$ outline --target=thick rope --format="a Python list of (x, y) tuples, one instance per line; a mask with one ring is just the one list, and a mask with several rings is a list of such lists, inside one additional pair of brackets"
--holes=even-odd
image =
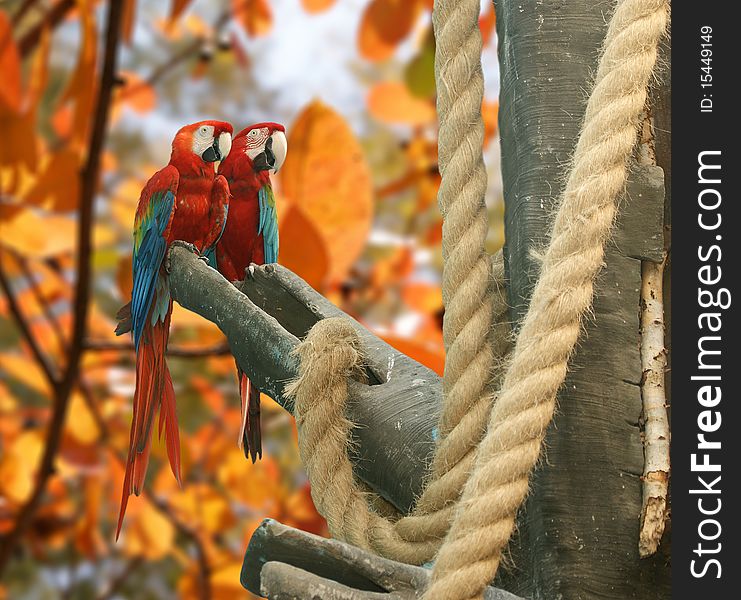
[(432, 582), (424, 598), (457, 600), (481, 597), (482, 589), (492, 581), (514, 527), (515, 516), (528, 491), (528, 477), (539, 456), (542, 441), (555, 409), (556, 395), (565, 378), (568, 361), (578, 339), (582, 318), (591, 306), (595, 278), (603, 266), (604, 247), (616, 214), (616, 202), (626, 183), (628, 162), (637, 138), (637, 131), (658, 52), (658, 44), (668, 24), (669, 6), (667, 0), (624, 0), (618, 5), (608, 28), (593, 90), (588, 102), (583, 127), (574, 153), (573, 164), (553, 226), (549, 247), (511, 358), (511, 362), (490, 417), (487, 432), (478, 449), (474, 469), (466, 483), (456, 514), (433, 568)]
[[(472, 465), (475, 452), (485, 430), (492, 398), (484, 398), (459, 417), (459, 423), (437, 447), (430, 480), (411, 515), (404, 516), (354, 478), (347, 450), (352, 424), (346, 418), (347, 377), (361, 372), (362, 359), (356, 332), (344, 318), (332, 318), (317, 322), (297, 349), (300, 366), (298, 378), (289, 385), (286, 391), (294, 400), (294, 412), (299, 434), (299, 451), (311, 484), (312, 496), (317, 509), (326, 519), (332, 536), (398, 561), (421, 564), (434, 558), (450, 525), (454, 508)], [(492, 371), (497, 384), (509, 346), (508, 308), (505, 298), (503, 256), (498, 252), (487, 268), (494, 325), (489, 346), (493, 358)], [(481, 376), (489, 381), (491, 372)]]
[(495, 262), (495, 286), (491, 286), (491, 271), (483, 249), (487, 225), (483, 199), (485, 175), (481, 161), (481, 94), (480, 39), (477, 28), (478, 0), (437, 0), (433, 16), (437, 39), (438, 110), (440, 114), (441, 208), (445, 220), (443, 237), (446, 367), (439, 444), (434, 455), (430, 481), (410, 516), (401, 517), (355, 481), (346, 449), (352, 424), (344, 417), (348, 378), (362, 363), (356, 333), (342, 318), (319, 321), (299, 347), (300, 373), (291, 390), (295, 400), (300, 452), (312, 485), (312, 495), (333, 536), (397, 560), (420, 564), (437, 554), (431, 585), (424, 598), (453, 600), (478, 598), (496, 573), (503, 550), (513, 530), (516, 512), (528, 492), (528, 476), (539, 457), (542, 440), (555, 408), (556, 395), (565, 378), (568, 360), (578, 339), (582, 317), (591, 307), (594, 280), (602, 266), (605, 244), (615, 215), (617, 198), (626, 183), (627, 168), (660, 39), (667, 25), (669, 8), (667, 0), (622, 0), (612, 17), (570, 173), (530, 305), (520, 331), (511, 361), (493, 409), (488, 386), (492, 373), (496, 385), (507, 348), (506, 334), (499, 330), (492, 346), (486, 339), (492, 321), (501, 329), (506, 318), (501, 257)]

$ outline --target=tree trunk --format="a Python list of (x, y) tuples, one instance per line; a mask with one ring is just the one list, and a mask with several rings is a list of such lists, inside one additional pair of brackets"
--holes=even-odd
[[(664, 248), (664, 174), (660, 167), (635, 167), (621, 205), (615, 232), (606, 249), (606, 266), (597, 283), (593, 313), (584, 326), (584, 332), (559, 397), (559, 406), (544, 443), (544, 457), (531, 482), (532, 492), (520, 512), (517, 533), (510, 545), (511, 561), (499, 574), (496, 585), (511, 592), (533, 599), (578, 598), (668, 598), (671, 591), (667, 531), (658, 554), (646, 559), (639, 559), (638, 538), (642, 496), (641, 380), (639, 314), (642, 260), (662, 261)], [(584, 0), (526, 3), (496, 0), (501, 79), (500, 116), (506, 240), (505, 255), (513, 322), (523, 317), (538, 271), (538, 251), (547, 243), (550, 217), (559, 198), (583, 117), (585, 101), (597, 63), (610, 7)], [(667, 85), (658, 87), (664, 95), (654, 108), (665, 119)], [(660, 156), (668, 157), (668, 140), (662, 136)]]

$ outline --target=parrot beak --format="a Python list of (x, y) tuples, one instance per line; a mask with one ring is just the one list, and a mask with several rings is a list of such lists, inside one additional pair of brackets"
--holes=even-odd
[(201, 155), (201, 158), (206, 162), (213, 163), (221, 160), (229, 154), (231, 147), (231, 135), (226, 132), (222, 132), (219, 136), (214, 138), (213, 144), (206, 149)]
[(275, 131), (270, 138), (272, 141), (272, 151), (274, 158), (273, 170), (276, 175), (284, 163), (287, 153), (287, 139), (285, 133), (282, 131)]
[(256, 171), (273, 170), (276, 174), (284, 162), (287, 150), (287, 141), (284, 133), (280, 131), (275, 131), (266, 141), (264, 150), (254, 158), (253, 165)]
[(218, 138), (215, 138), (213, 144), (206, 149), (201, 155), (201, 157), (205, 162), (210, 163), (216, 162), (222, 159), (219, 147)]

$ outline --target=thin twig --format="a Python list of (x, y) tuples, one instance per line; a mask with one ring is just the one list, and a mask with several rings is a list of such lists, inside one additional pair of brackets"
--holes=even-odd
[[(211, 346), (199, 348), (187, 348), (175, 346), (167, 348), (167, 354), (172, 357), (193, 358), (199, 358), (211, 356), (221, 356), (230, 354), (230, 350), (228, 344), (224, 343), (220, 343)], [(134, 352), (134, 347), (133, 343), (127, 342), (113, 342), (93, 340), (87, 340), (84, 345), (85, 352), (101, 352), (105, 351), (128, 352)]]
[(61, 434), (73, 388), (78, 378), (89, 304), (91, 265), (93, 209), (100, 169), (101, 153), (105, 137), (112, 92), (115, 80), (117, 50), (119, 43), (123, 2), (111, 1), (108, 5), (104, 59), (101, 77), (100, 90), (94, 117), (86, 163), (81, 173), (81, 190), (78, 226), (76, 282), (74, 293), (74, 306), (73, 325), (68, 362), (61, 380), (55, 387), (51, 418), (43, 454), (39, 466), (36, 484), (28, 500), (20, 509), (10, 532), (4, 536), (0, 545), (0, 575), (4, 571), (17, 545), (29, 525), (45, 491), (47, 483), (54, 469), (54, 464), (61, 440)]
[[(29, 324), (19, 305), (14, 293), (12, 287), (1, 266), (0, 267), (0, 284), (6, 297), (10, 312), (20, 331), (22, 336), (28, 345), (36, 361), (44, 373), (48, 384), (53, 390), (59, 380), (59, 376), (56, 368), (43, 350), (33, 334)], [(0, 257), (10, 253), (0, 247)]]
[(59, 320), (55, 317), (47, 299), (41, 291), (36, 281), (30, 268), (28, 260), (24, 256), (17, 255), (16, 259), (27, 283), (33, 294), (36, 301), (39, 305), (45, 318), (54, 332), (59, 348), (64, 354), (68, 349), (67, 342)]
[(53, 29), (61, 23), (67, 15), (75, 6), (75, 0), (59, 0), (42, 18), (42, 19), (19, 40), (18, 45), (20, 55), (24, 58), (34, 50), (37, 46), (42, 34), (46, 28)]
[(38, 0), (24, 0), (24, 1), (13, 16), (11, 21), (14, 27), (18, 25), (28, 12), (37, 4)]
[(96, 600), (109, 600), (114, 597), (122, 586), (133, 572), (143, 563), (143, 559), (141, 556), (137, 556), (127, 562), (126, 566), (122, 570), (110, 583), (107, 589), (98, 596)]

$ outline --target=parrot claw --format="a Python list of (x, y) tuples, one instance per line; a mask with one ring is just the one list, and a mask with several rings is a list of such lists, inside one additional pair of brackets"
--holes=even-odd
[(210, 262), (207, 256), (205, 255), (199, 255), (197, 259), (203, 261), (206, 265), (210, 266)]
[(254, 263), (250, 264), (246, 270), (246, 275), (248, 278), (253, 279), (255, 274), (256, 266)]
[[(198, 249), (194, 244), (180, 240), (174, 240), (170, 245), (170, 249), (176, 246), (182, 247), (197, 255), (201, 259), (201, 254)], [(166, 256), (165, 263), (165, 268), (167, 273), (170, 273), (171, 270), (170, 265), (170, 252), (168, 252)]]
[(195, 254), (200, 255), (198, 248), (194, 244), (180, 240), (175, 240), (171, 243), (171, 247), (175, 246), (179, 246), (187, 249)]

